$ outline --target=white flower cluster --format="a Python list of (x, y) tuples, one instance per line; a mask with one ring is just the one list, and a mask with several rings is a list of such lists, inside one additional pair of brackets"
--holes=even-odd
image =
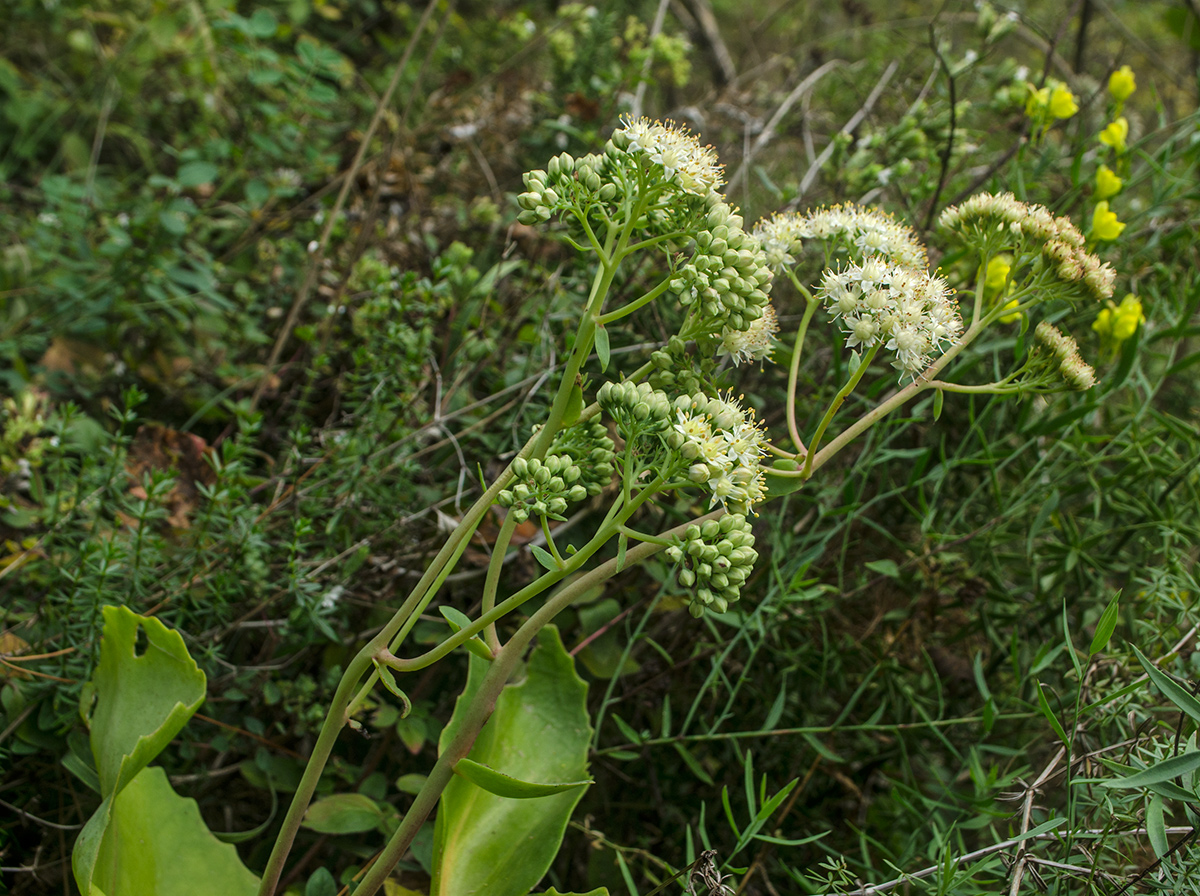
[(758, 239), (744, 230), (742, 216), (717, 196), (710, 200), (712, 207), (701, 230), (695, 236), (695, 251), (688, 263), (680, 265), (669, 285), (685, 307), (693, 307), (712, 323), (733, 330), (746, 331), (762, 316), (769, 300), (772, 274)]
[(644, 154), (654, 164), (661, 167), (665, 180), (678, 184), (684, 191), (699, 196), (705, 196), (721, 187), (723, 169), (712, 146), (703, 146), (687, 129), (669, 121), (663, 123), (643, 118), (625, 120), (612, 136), (612, 142), (618, 148), (628, 152)]
[(1085, 392), (1096, 384), (1094, 369), (1081, 358), (1076, 340), (1045, 321), (1041, 321), (1037, 326), (1034, 333), (1036, 341), (1049, 349), (1061, 375), (1071, 389)]
[(1112, 296), (1115, 278), (1115, 270), (1085, 249), (1086, 239), (1069, 218), (1056, 216), (1043, 206), (1021, 202), (1012, 193), (996, 194), (982, 193), (971, 197), (960, 205), (946, 208), (939, 217), (939, 226), (957, 231), (968, 240), (976, 237), (986, 240), (994, 236), (1006, 237), (999, 248), (1015, 247), (1028, 238), (1042, 243), (1042, 251), (1053, 265), (1056, 276), (1069, 283), (1078, 284), (1095, 298), (1103, 300)]
[(772, 340), (779, 327), (776, 315), (772, 306), (768, 305), (762, 309), (762, 316), (752, 322), (749, 328), (743, 331), (727, 328), (722, 333), (720, 354), (731, 356), (735, 364), (754, 361), (770, 361), (773, 348)]
[(799, 251), (804, 239), (834, 240), (841, 239), (856, 250), (860, 257), (880, 256), (897, 265), (922, 269), (928, 266), (925, 248), (910, 228), (880, 210), (845, 204), (801, 213), (779, 213), (755, 225), (754, 232), (759, 238), (772, 268), (778, 270), (795, 262), (794, 253)]
[(731, 396), (711, 397), (700, 393), (690, 396), (684, 395), (675, 400), (676, 419), (667, 438), (669, 446), (678, 450), (685, 459), (691, 461), (688, 477), (693, 483), (706, 486), (713, 496), (712, 506), (719, 503), (726, 508), (741, 513), (752, 512), (751, 508), (765, 498), (765, 480), (759, 465), (765, 453), (765, 436), (751, 409), (745, 408)]
[(869, 258), (861, 264), (853, 264), (840, 271), (827, 270), (818, 293), (835, 319), (839, 319), (847, 338), (847, 346), (870, 348), (880, 344), (897, 355), (893, 366), (914, 376), (931, 363), (931, 353), (951, 344), (961, 335), (963, 326), (958, 310), (945, 281), (922, 270), (889, 263), (881, 258)]

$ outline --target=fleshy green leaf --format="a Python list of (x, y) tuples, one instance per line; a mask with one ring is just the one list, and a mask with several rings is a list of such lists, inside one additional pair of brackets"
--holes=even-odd
[(148, 767), (130, 781), (117, 795), (105, 798), (112, 811), (97, 812), (81, 834), (80, 841), (96, 832), (92, 824), (102, 817), (108, 821), (99, 832), (95, 860), (85, 884), (79, 875), (79, 847), (75, 852), (74, 861), (77, 881), (88, 896), (255, 896), (259, 879), (242, 864), (234, 846), (220, 842), (206, 827), (195, 801), (175, 794), (162, 767)]
[(600, 363), (601, 372), (606, 371), (609, 365), (610, 357), (610, 344), (608, 330), (602, 325), (598, 325), (596, 329), (594, 342), (597, 356)]
[(583, 409), (583, 393), (581, 384), (578, 376), (576, 382), (572, 389), (564, 412), (563, 423), (564, 428), (574, 425), (578, 421)]
[[(140, 616), (123, 607), (103, 607), (104, 626), (98, 665), (82, 697), (81, 713), (89, 721), (91, 746), (103, 801), (80, 833), (72, 850), (72, 871), (82, 893), (117, 896), (112, 884), (134, 871), (122, 867), (122, 855), (131, 855), (127, 830), (114, 831), (113, 826), (123, 811), (120, 794), (170, 741), (205, 699), (206, 678), (189, 656), (181, 636), (153, 618)], [(152, 890), (134, 889), (125, 893), (157, 893)], [(101, 860), (106, 861), (104, 876), (99, 878)], [(145, 645), (138, 645), (139, 629), (145, 638)], [(145, 794), (131, 799), (130, 805), (146, 798)], [(138, 864), (139, 860), (126, 859), (124, 864)], [(146, 850), (159, 848), (157, 842)]]
[(935, 422), (940, 418), (943, 409), (944, 401), (944, 391), (941, 389), (937, 389), (934, 394), (933, 399), (933, 418)]
[[(571, 812), (586, 788), (581, 786), (537, 800), (515, 800), (495, 795), (456, 775), (443, 793), (437, 818), (432, 891), (433, 896), (525, 896), (544, 874), (559, 849)], [(538, 644), (529, 661), (525, 681), (505, 687), (470, 753), (471, 760), (520, 781), (537, 780), (580, 781), (586, 778), (590, 728), (586, 706), (586, 684), (576, 675), (572, 659), (563, 647), (556, 628), (548, 626), (538, 635)], [(442, 750), (463, 723), (464, 713), (488, 666), (472, 657), (467, 686), (441, 739)]]
[(540, 546), (531, 544), (530, 549), (537, 561), (545, 568), (550, 571), (556, 571), (560, 569), (558, 564), (550, 553)]
[[(797, 491), (805, 485), (806, 480), (798, 476), (787, 476), (773, 475), (770, 470), (764, 470), (767, 492), (769, 497), (780, 497)], [(773, 469), (785, 472), (795, 472), (801, 469), (801, 463), (789, 459), (777, 458), (772, 463)]]
[[(460, 611), (451, 607), (441, 606), (439, 610), (450, 625), (455, 634), (468, 626), (473, 622), (470, 618)], [(469, 639), (462, 645), (473, 654), (490, 662), (494, 657), (487, 645), (476, 635)]]
[(338, 834), (359, 833), (375, 829), (384, 817), (385, 813), (376, 801), (363, 794), (357, 793), (335, 794), (319, 800), (311, 805), (305, 814), (302, 826), (325, 834)]
[(479, 787), (497, 796), (513, 799), (526, 799), (550, 796), (577, 787), (585, 786), (595, 782), (590, 779), (559, 783), (536, 783), (524, 781), (496, 771), (489, 767), (465, 757), (455, 765), (454, 772)]
[[(206, 677), (189, 656), (181, 636), (153, 618), (140, 616), (123, 607), (103, 607), (104, 624), (100, 660), (92, 679), (97, 702), (91, 717), (91, 743), (103, 795), (118, 792), (166, 746), (205, 700)], [(141, 654), (136, 651), (139, 627), (147, 642)]]

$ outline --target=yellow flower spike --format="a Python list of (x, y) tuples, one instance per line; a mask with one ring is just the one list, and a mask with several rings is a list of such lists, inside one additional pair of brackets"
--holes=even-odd
[(1048, 102), (1048, 108), (1051, 115), (1057, 119), (1066, 119), (1072, 117), (1079, 109), (1076, 99), (1070, 89), (1064, 84), (1056, 84), (1050, 92)]
[[(1022, 312), (1015, 312), (1004, 315), (999, 318), (999, 323), (1008, 324), (1014, 323), (1020, 320), (1022, 316)], [(1004, 309), (1017, 308), (1019, 304), (1018, 299), (1013, 299), (1004, 305)]]
[(1094, 193), (1094, 198), (1098, 200), (1105, 200), (1119, 193), (1123, 186), (1123, 180), (1106, 165), (1101, 164), (1097, 172)]
[(1125, 228), (1126, 224), (1119, 221), (1115, 212), (1110, 211), (1108, 201), (1102, 201), (1097, 204), (1093, 213), (1092, 224), (1090, 234), (1093, 239), (1103, 241), (1115, 240)]
[(1118, 103), (1123, 103), (1136, 89), (1136, 83), (1135, 76), (1129, 65), (1125, 65), (1111, 74), (1108, 83), (1108, 90), (1111, 97)]
[(1099, 136), (1100, 142), (1113, 148), (1118, 154), (1125, 153), (1127, 146), (1127, 141), (1129, 129), (1127, 119), (1122, 115), (1110, 123), (1102, 130)]

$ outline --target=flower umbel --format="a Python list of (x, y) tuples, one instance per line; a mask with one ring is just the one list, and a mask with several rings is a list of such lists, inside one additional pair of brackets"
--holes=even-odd
[(642, 154), (662, 169), (664, 179), (677, 183), (685, 192), (704, 197), (722, 185), (722, 167), (712, 146), (701, 146), (697, 138), (685, 128), (670, 121), (662, 122), (641, 118), (627, 120), (613, 135), (614, 144), (628, 152)]
[(930, 364), (933, 353), (950, 346), (962, 333), (961, 317), (945, 281), (922, 270), (889, 264), (878, 258), (869, 258), (861, 265), (854, 264), (840, 271), (826, 271), (819, 292), (831, 314), (839, 320), (847, 337), (846, 346), (869, 348), (879, 345), (897, 354), (892, 366), (914, 376)]

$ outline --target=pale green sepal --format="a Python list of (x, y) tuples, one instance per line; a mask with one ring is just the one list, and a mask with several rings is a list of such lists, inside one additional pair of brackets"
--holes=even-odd
[(591, 779), (558, 783), (536, 783), (524, 781), (496, 771), (489, 767), (465, 757), (455, 765), (454, 772), (479, 787), (497, 796), (512, 799), (526, 799), (543, 797), (560, 793), (575, 787), (585, 786), (595, 782)]
[[(435, 830), (432, 896), (526, 896), (545, 873), (559, 849), (570, 815), (586, 788), (581, 786), (534, 801), (509, 799), (494, 795), (456, 774), (442, 795)], [(477, 739), (469, 759), (517, 779), (579, 781), (586, 778), (590, 728), (586, 705), (586, 684), (579, 678), (554, 626), (541, 630), (523, 682), (503, 688), (493, 713)], [(440, 740), (442, 750), (464, 722), (465, 713), (488, 666), (472, 657), (468, 683)]]

